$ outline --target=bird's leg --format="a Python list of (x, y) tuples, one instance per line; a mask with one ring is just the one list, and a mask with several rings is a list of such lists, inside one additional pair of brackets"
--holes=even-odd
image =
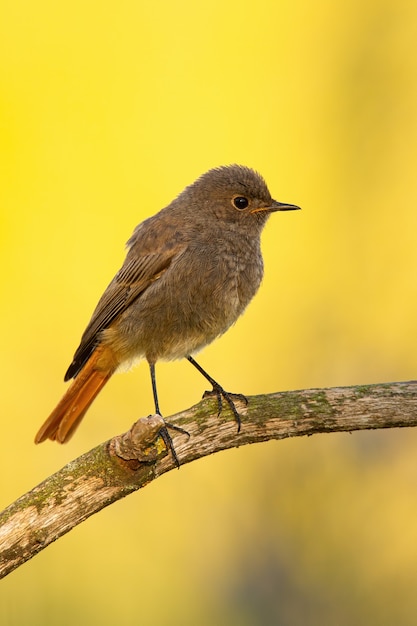
[[(161, 429), (160, 434), (164, 442), (166, 447), (171, 453), (174, 461), (178, 469), (180, 465), (173, 443), (172, 439), (168, 431), (170, 429), (185, 435), (190, 436), (187, 430), (167, 422), (164, 419), (165, 426)], [(152, 386), (155, 408), (155, 413), (163, 417), (160, 411), (157, 391), (155, 369), (155, 363), (149, 363)]]
[(158, 398), (156, 381), (155, 368), (155, 363), (149, 363), (153, 394), (155, 409), (155, 413), (159, 415), (161, 415), (160, 411)]
[(203, 397), (214, 395), (216, 396), (218, 405), (218, 417), (223, 409), (223, 397), (229, 405), (229, 406), (232, 411), (238, 426), (238, 432), (240, 432), (241, 426), (241, 419), (233, 400), (233, 396), (248, 404), (247, 398), (242, 394), (233, 394), (226, 391), (197, 363), (193, 357), (189, 355), (187, 358), (190, 363), (209, 381), (213, 388), (212, 391), (206, 392), (204, 393)]

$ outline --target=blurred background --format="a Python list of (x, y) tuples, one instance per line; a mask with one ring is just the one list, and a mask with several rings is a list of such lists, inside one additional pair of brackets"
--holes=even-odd
[[(175, 1), (66, 2), (5, 0), (0, 10), (0, 120), (1, 402), (0, 509), (75, 457), (121, 431), (154, 409), (147, 365), (113, 379), (95, 403), (73, 440), (67, 446), (33, 444), (34, 434), (64, 392), (63, 376), (98, 298), (124, 259), (124, 244), (137, 223), (164, 206), (199, 175), (213, 166), (237, 162), (261, 171), (275, 199), (301, 205), (301, 212), (274, 215), (263, 234), (265, 278), (258, 296), (235, 327), (198, 357), (201, 364), (228, 389), (249, 395), (283, 390), (408, 380), (416, 377), (417, 253), (417, 4), (406, 0), (352, 0), (346, 3), (287, 0)], [(225, 452), (185, 466), (94, 516), (0, 582), (0, 623), (5, 625), (94, 624), (212, 625), (415, 625), (417, 612), (417, 431), (408, 429), (322, 436), (262, 444)], [(207, 385), (186, 361), (157, 367), (161, 408), (166, 416), (197, 402)]]

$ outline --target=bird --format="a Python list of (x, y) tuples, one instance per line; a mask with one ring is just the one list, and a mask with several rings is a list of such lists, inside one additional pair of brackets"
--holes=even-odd
[[(300, 209), (295, 205), (274, 201), (262, 176), (250, 167), (233, 164), (210, 169), (186, 188), (167, 206), (138, 225), (128, 241), (125, 261), (101, 297), (84, 332), (64, 379), (73, 381), (63, 397), (36, 434), (35, 443), (40, 443), (48, 439), (63, 443), (71, 438), (95, 398), (115, 372), (127, 370), (140, 360), (146, 359), (149, 366), (156, 414), (161, 415), (156, 384), (155, 365), (160, 360), (187, 359), (211, 383), (221, 412), (223, 399), (229, 404), (240, 429), (240, 418), (232, 396), (196, 362), (192, 355), (227, 331), (243, 312), (259, 288), (263, 275), (263, 262), (260, 244), (261, 233), (270, 215), (275, 212)], [(173, 452), (175, 462), (179, 465), (168, 430), (165, 426), (161, 434), (166, 444)]]

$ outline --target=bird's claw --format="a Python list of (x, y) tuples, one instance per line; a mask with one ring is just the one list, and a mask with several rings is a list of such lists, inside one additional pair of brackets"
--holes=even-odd
[(233, 398), (243, 402), (247, 405), (248, 401), (246, 397), (242, 394), (238, 394), (230, 393), (224, 390), (219, 384), (214, 385), (212, 390), (204, 392), (203, 397), (204, 398), (216, 396), (217, 400), (218, 408), (218, 417), (221, 413), (223, 408), (223, 398), (227, 402), (233, 414), (238, 427), (238, 433), (241, 429), (241, 419), (236, 407), (235, 403)]
[(169, 430), (173, 430), (177, 432), (185, 435), (190, 438), (190, 433), (184, 429), (180, 427), (165, 421), (164, 425), (160, 431), (160, 435), (167, 449), (171, 454), (175, 464), (179, 469), (180, 463), (174, 447), (172, 438), (170, 434), (169, 435)]

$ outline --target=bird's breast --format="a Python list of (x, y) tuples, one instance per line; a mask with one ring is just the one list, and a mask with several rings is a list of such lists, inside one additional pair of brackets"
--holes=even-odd
[(259, 246), (245, 245), (241, 240), (237, 246), (226, 238), (193, 242), (174, 260), (166, 271), (146, 289), (121, 317), (116, 330), (117, 340), (123, 340), (133, 355), (142, 355), (151, 360), (180, 358), (197, 351), (225, 332), (239, 317), (255, 294), (262, 280), (263, 266)]
[(209, 241), (198, 242), (187, 251), (182, 260), (184, 276), (183, 282), (188, 285), (188, 301), (194, 313), (200, 301), (201, 309), (201, 315), (214, 326), (219, 325), (219, 332), (223, 332), (233, 323), (246, 307), (257, 291), (261, 282), (263, 274), (263, 265), (259, 242), (233, 236), (227, 237), (224, 233), (220, 239), (213, 238)]

